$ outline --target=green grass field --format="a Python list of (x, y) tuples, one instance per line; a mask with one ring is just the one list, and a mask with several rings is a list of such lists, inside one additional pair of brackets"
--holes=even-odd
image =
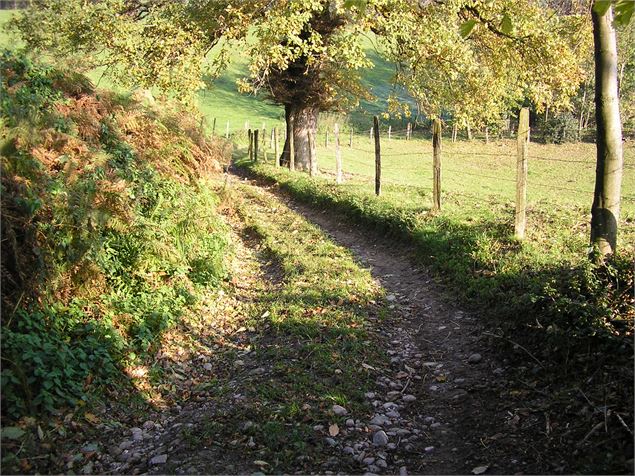
[[(595, 176), (595, 145), (585, 143), (550, 145), (531, 143), (529, 150), (528, 199), (528, 225), (525, 252), (533, 255), (532, 261), (546, 263), (571, 259), (575, 261), (585, 253), (589, 238), (589, 219)], [(452, 142), (444, 140), (442, 157), (442, 217), (467, 225), (490, 221), (502, 221), (512, 235), (515, 201), (516, 145), (514, 140), (503, 140), (486, 144), (478, 140)], [(425, 221), (431, 213), (432, 197), (432, 146), (429, 140), (382, 139), (382, 153), (382, 197), (374, 198), (374, 172), (375, 168), (373, 145), (367, 136), (354, 135), (353, 148), (348, 146), (348, 133), (340, 139), (345, 183), (337, 187), (344, 193), (356, 195), (413, 216), (417, 220)], [(626, 144), (620, 243), (623, 248), (632, 249), (635, 242), (635, 149), (632, 144)], [(318, 152), (321, 176), (318, 180), (334, 184), (335, 172), (335, 152), (332, 138), (327, 149), (322, 135)], [(524, 258), (518, 257), (517, 266), (523, 267)]]

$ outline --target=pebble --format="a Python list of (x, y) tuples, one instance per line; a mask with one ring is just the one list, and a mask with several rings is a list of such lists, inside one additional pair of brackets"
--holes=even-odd
[(468, 358), (468, 362), (471, 364), (475, 364), (480, 362), (482, 360), (482, 356), (478, 353), (474, 353)]
[(165, 464), (167, 461), (168, 455), (166, 454), (162, 454), (160, 455), (154, 456), (154, 457), (150, 459), (149, 463), (150, 465), (154, 465)]
[[(391, 295), (386, 296), (386, 300), (390, 302), (392, 302), (396, 300), (396, 296), (393, 294), (389, 294)], [(394, 341), (392, 342), (397, 342), (398, 344), (398, 341)]]
[(399, 475), (402, 476), (408, 476), (408, 474), (406, 466), (403, 466), (399, 468)]
[(353, 455), (354, 453), (355, 452), (353, 448), (349, 446), (345, 446), (342, 451), (346, 454)]
[(212, 364), (208, 363), (207, 363), (203, 365), (203, 368), (207, 371), (211, 371), (213, 367)]
[(425, 447), (424, 450), (427, 453), (432, 452), (434, 450), (434, 446), (427, 446), (429, 447)]
[(425, 424), (430, 425), (434, 423), (435, 422), (435, 418), (430, 416), (424, 417), (424, 420), (423, 420)]
[(246, 421), (240, 426), (241, 431), (246, 431), (253, 427), (254, 423), (251, 421)]
[(343, 416), (348, 414), (348, 412), (345, 408), (341, 406), (336, 404), (337, 405), (333, 405), (332, 408), (333, 413), (337, 416)]
[(378, 459), (375, 464), (379, 467), (383, 469), (387, 468), (388, 465), (386, 461), (382, 459)]
[(155, 425), (156, 424), (152, 421), (148, 420), (143, 425), (143, 429), (147, 430), (151, 430), (154, 429)]
[(386, 446), (388, 443), (388, 437), (384, 431), (382, 430), (376, 432), (373, 436), (373, 444), (376, 446)]
[(403, 401), (407, 403), (416, 401), (416, 397), (414, 395), (408, 394), (409, 395), (404, 395), (402, 398)]
[(320, 431), (324, 430), (324, 425), (315, 425), (313, 428), (314, 431)]
[(332, 446), (336, 446), (337, 444), (336, 440), (332, 438), (328, 437), (324, 439), (326, 440), (325, 441), (328, 445)]
[(122, 451), (130, 448), (133, 446), (133, 442), (128, 440), (121, 442), (118, 448), (122, 450)]
[(374, 465), (369, 465), (367, 468), (369, 473), (373, 474), (377, 474), (378, 473), (380, 469), (378, 466)]
[(355, 425), (355, 423), (353, 419), (347, 419), (346, 422), (346, 426), (349, 427), (354, 427)]
[(391, 422), (390, 421), (386, 416), (381, 414), (376, 414), (370, 422), (370, 424), (381, 426), (382, 426), (386, 424)]
[(366, 398), (371, 400), (375, 398), (376, 394), (373, 392), (369, 392), (365, 393), (365, 395)]
[(458, 378), (453, 381), (457, 384), (460, 384), (465, 383), (465, 379), (463, 378)]
[(387, 416), (391, 418), (399, 418), (400, 416), (400, 414), (396, 411), (392, 410), (388, 412), (387, 411), (386, 416)]
[(441, 427), (441, 423), (436, 422), (430, 425), (430, 429), (436, 429)]
[(366, 465), (371, 465), (375, 462), (375, 458), (373, 457), (368, 457), (363, 459), (362, 463)]

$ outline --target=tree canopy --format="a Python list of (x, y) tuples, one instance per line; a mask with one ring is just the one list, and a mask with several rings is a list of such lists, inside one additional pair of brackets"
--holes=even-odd
[[(535, 0), (448, 0), (443, 2), (395, 0), (282, 0), (276, 1), (194, 0), (175, 2), (160, 0), (105, 0), (88, 3), (81, 0), (39, 0), (14, 23), (30, 47), (48, 50), (58, 56), (75, 58), (81, 52), (84, 67), (107, 66), (107, 73), (117, 81), (128, 86), (157, 87), (184, 98), (203, 86), (202, 77), (216, 75), (227, 63), (231, 49), (240, 42), (250, 58), (249, 76), (239, 82), (241, 91), (258, 93), (284, 106), (288, 117), (295, 117), (296, 161), (306, 169), (315, 158), (309, 135), (315, 131), (320, 110), (346, 110), (370, 94), (361, 81), (361, 73), (372, 66), (363, 43), (365, 35), (375, 34), (380, 52), (396, 64), (395, 83), (404, 85), (426, 114), (436, 118), (444, 112), (473, 123), (490, 123), (512, 108), (528, 101), (540, 107), (567, 108), (582, 78), (581, 59), (591, 43), (589, 18), (577, 15), (564, 15)], [(393, 112), (401, 106), (392, 98)]]

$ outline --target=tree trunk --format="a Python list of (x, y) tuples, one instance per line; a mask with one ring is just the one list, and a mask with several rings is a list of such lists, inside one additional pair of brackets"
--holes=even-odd
[[(319, 108), (312, 106), (299, 107), (292, 105), (285, 105), (285, 116), (288, 128), (290, 121), (290, 117), (293, 116), (293, 131), (295, 155), (294, 165), (297, 170), (311, 171), (315, 174), (318, 169), (316, 147), (315, 140), (310, 140), (316, 138)], [(289, 165), (289, 131), (288, 131), (281, 157), (281, 163), (285, 165)], [(308, 137), (311, 133), (311, 139)]]
[(595, 82), (595, 97), (597, 132), (596, 148), (597, 152), (596, 178), (591, 223), (591, 244), (597, 248), (601, 258), (615, 252), (620, 209), (620, 198), (623, 162), (621, 121), (619, 111), (616, 38), (611, 6), (604, 15), (599, 15), (595, 8), (592, 9), (594, 40)]

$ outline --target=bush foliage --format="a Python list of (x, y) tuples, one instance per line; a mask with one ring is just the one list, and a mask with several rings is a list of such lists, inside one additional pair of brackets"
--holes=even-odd
[(42, 412), (86, 398), (103, 384), (117, 379), (122, 366), (143, 359), (156, 344), (160, 334), (194, 309), (206, 290), (216, 287), (225, 276), (224, 257), (228, 249), (227, 231), (215, 212), (218, 200), (209, 182), (228, 152), (223, 143), (210, 142), (201, 133), (197, 119), (177, 106), (159, 105), (150, 100), (95, 91), (90, 81), (83, 76), (32, 61), (26, 56), (5, 51), (0, 58), (2, 141), (2, 367), (3, 411), (15, 417)]

